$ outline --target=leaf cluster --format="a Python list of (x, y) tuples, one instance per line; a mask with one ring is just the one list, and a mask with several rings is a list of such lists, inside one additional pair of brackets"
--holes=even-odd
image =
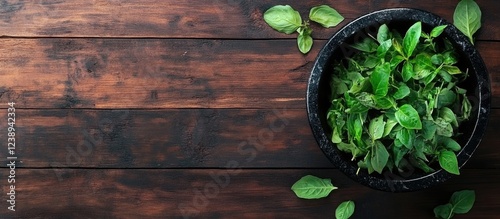
[[(303, 21), (298, 11), (294, 10), (290, 5), (276, 5), (267, 10), (264, 14), (264, 19), (266, 23), (279, 32), (287, 34), (298, 33), (297, 44), (300, 51), (305, 54), (311, 50), (313, 44), (312, 31), (308, 20)], [(334, 27), (344, 20), (343, 16), (339, 14), (336, 10), (326, 5), (322, 5), (311, 8), (309, 15), (309, 19), (320, 24), (321, 25), (326, 28)]]
[(434, 210), (435, 217), (441, 219), (448, 219), (452, 218), (456, 214), (464, 214), (469, 212), (473, 206), (475, 201), (475, 192), (472, 190), (463, 190), (461, 191), (454, 192), (450, 199), (449, 203), (435, 207)]
[(459, 135), (458, 128), (461, 122), (470, 117), (472, 107), (466, 95), (466, 90), (456, 85), (467, 77), (467, 70), (464, 71), (457, 66), (458, 56), (449, 40), (441, 36), (446, 26), (437, 26), (429, 33), (422, 32), (421, 22), (416, 22), (406, 32), (404, 36), (384, 24), (380, 26), (376, 36), (369, 36), (351, 45), (358, 53), (338, 61), (334, 64), (330, 82), (331, 91), (330, 98), (331, 105), (327, 114), (327, 121), (331, 129), (331, 141), (337, 145), (338, 149), (351, 154), (353, 160), (357, 160), (360, 169), (366, 169), (370, 174), (374, 172), (381, 173), (385, 170), (394, 171), (402, 171), (411, 165), (427, 173), (435, 171), (430, 164), (437, 160), (441, 167), (452, 174), (460, 174), (456, 154), (462, 147), (453, 139)]

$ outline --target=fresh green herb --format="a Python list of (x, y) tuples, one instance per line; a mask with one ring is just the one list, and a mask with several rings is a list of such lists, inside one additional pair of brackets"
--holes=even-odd
[[(267, 10), (264, 14), (264, 19), (266, 23), (279, 32), (287, 34), (298, 33), (297, 44), (300, 51), (304, 54), (308, 53), (313, 46), (312, 30), (308, 21), (303, 21), (298, 11), (294, 10), (290, 5), (276, 5)], [(311, 8), (309, 15), (310, 20), (318, 23), (324, 27), (328, 28), (336, 26), (344, 20), (344, 17), (339, 14), (336, 10), (326, 5), (322, 5)]]
[(325, 5), (320, 5), (322, 6), (318, 6), (311, 8), (309, 15), (309, 19), (320, 24), (324, 27), (328, 28), (337, 26), (340, 23), (344, 20), (344, 17), (341, 15), (334, 9), (329, 6)]
[(296, 31), (300, 27), (302, 26), (302, 20), (300, 15), (298, 11), (294, 10), (291, 6), (287, 5), (277, 5), (267, 10), (264, 14), (264, 19), (271, 27), (279, 32), (290, 34)]
[(353, 214), (355, 210), (355, 203), (352, 201), (344, 201), (336, 208), (335, 215), (336, 219), (346, 219), (350, 218)]
[(453, 17), (454, 25), (463, 33), (470, 39), (471, 43), (473, 43), (473, 34), (477, 32), (477, 31), (481, 26), (481, 16), (482, 14), (480, 8), (474, 0), (461, 0), (455, 9)]
[(472, 190), (461, 190), (463, 191), (458, 191), (453, 194), (450, 199), (450, 202), (446, 204), (435, 207), (434, 210), (435, 217), (441, 219), (447, 219), (451, 218), (456, 214), (464, 214), (469, 212), (473, 206), (475, 201), (475, 192)]
[(458, 56), (447, 38), (441, 34), (447, 29), (445, 25), (435, 27), (428, 33), (422, 31), (422, 23), (416, 22), (406, 32), (404, 37), (384, 24), (379, 27), (376, 37), (370, 35), (350, 45), (359, 52), (349, 57), (334, 62), (330, 84), (331, 90), (330, 100), (331, 104), (327, 114), (327, 121), (332, 130), (331, 141), (337, 145), (338, 149), (352, 155), (352, 160), (357, 162), (360, 169), (366, 169), (368, 173), (398, 170), (403, 172), (409, 164), (427, 173), (432, 172), (438, 163), (445, 170), (453, 174), (460, 174), (455, 152), (460, 151), (461, 145), (453, 139), (458, 135), (458, 125), (470, 117), (471, 105), (466, 96), (467, 91), (458, 86), (467, 78), (466, 69), (461, 69), (457, 66)]
[(297, 197), (305, 199), (317, 199), (327, 197), (331, 191), (337, 189), (337, 187), (333, 186), (330, 179), (322, 179), (315, 176), (310, 175), (306, 175), (296, 182), (291, 188), (293, 190)]

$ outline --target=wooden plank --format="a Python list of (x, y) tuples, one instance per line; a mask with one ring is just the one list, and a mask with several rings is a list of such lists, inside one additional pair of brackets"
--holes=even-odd
[[(189, 168), (204, 167), (220, 168), (233, 161), (246, 168), (261, 168), (265, 167), (278, 168), (332, 168), (332, 165), (318, 147), (310, 130), (305, 109), (280, 109), (272, 110), (210, 109), (148, 110), (41, 110), (17, 110), (16, 119), (16, 154), (23, 162), (20, 167), (46, 168), (50, 167), (101, 168)], [(495, 168), (500, 169), (498, 147), (500, 143), (496, 137), (500, 122), (500, 110), (493, 110), (484, 140), (465, 168)], [(7, 140), (7, 132), (0, 132), (0, 139)], [(6, 130), (7, 122), (0, 123), (1, 130)], [(6, 110), (1, 110), (0, 118), (6, 118)], [(6, 156), (0, 156), (0, 162), (7, 163)]]
[[(448, 22), (453, 23), (453, 15), (458, 1), (436, 0), (371, 0), (371, 10), (377, 10), (386, 8), (405, 7), (415, 8), (425, 10), (433, 13), (446, 19)], [(478, 0), (476, 1), (480, 8), (482, 13), (482, 26), (475, 36), (476, 40), (500, 40), (500, 29), (498, 28), (500, 20), (500, 15), (498, 12), (500, 9), (500, 5), (494, 1), (488, 0)]]
[[(2, 14), (0, 18), (0, 31), (4, 36), (27, 37), (146, 37), (173, 38), (295, 38), (296, 36), (277, 33), (264, 22), (262, 13), (277, 3), (271, 0), (259, 1), (226, 0), (206, 1), (201, 2), (194, 0), (183, 1), (165, 0), (151, 0), (143, 1), (139, 0), (123, 1), (116, 0), (96, 1), (68, 1), (61, 0), (57, 1), (7, 1), (1, 5)], [(328, 4), (333, 6), (349, 21), (369, 11), (369, 4), (365, 1), (335, 0), (324, 1), (315, 0), (305, 2), (283, 1), (279, 4), (289, 4), (299, 11), (305, 19), (311, 7), (322, 4)], [(325, 38), (330, 36), (336, 29), (324, 29), (315, 24), (315, 36)]]
[[(325, 40), (317, 40), (311, 52), (307, 55), (300, 54), (294, 40), (205, 40), (157, 39), (0, 39), (0, 81), (0, 102), (15, 101), (19, 108), (103, 108), (111, 109), (128, 108), (268, 108), (273, 107), (304, 108), (306, 87), (309, 74), (319, 49), (324, 45)], [(500, 67), (497, 61), (499, 57), (500, 43), (488, 42), (478, 42), (477, 46), (487, 65), (492, 79), (492, 91), (494, 96), (500, 95)], [(493, 107), (500, 107), (500, 101), (494, 98)]]
[[(453, 192), (458, 190), (471, 189), (476, 191), (476, 202), (471, 211), (459, 218), (495, 218), (499, 213), (500, 203), (498, 185), (500, 181), (500, 170), (481, 170), (473, 169), (464, 171), (462, 175), (455, 177), (441, 185), (422, 191), (407, 193), (390, 193), (373, 190), (356, 183), (349, 179), (337, 170), (328, 169), (250, 170), (240, 170), (237, 166), (226, 169), (182, 170), (156, 170), (78, 169), (65, 176), (62, 180), (58, 180), (50, 169), (16, 169), (16, 212), (7, 211), (8, 204), (4, 201), (0, 210), (0, 218), (50, 218), (56, 215), (62, 218), (234, 218), (332, 218), (336, 207), (341, 201), (352, 200), (356, 203), (356, 211), (352, 218), (393, 218), (402, 215), (406, 218), (433, 218), (433, 207), (446, 203)], [(289, 188), (295, 181), (307, 174), (311, 174), (332, 179), (333, 184), (339, 187), (326, 198), (318, 200), (305, 200), (297, 198)], [(7, 181), (1, 180), (2, 194), (9, 193)]]

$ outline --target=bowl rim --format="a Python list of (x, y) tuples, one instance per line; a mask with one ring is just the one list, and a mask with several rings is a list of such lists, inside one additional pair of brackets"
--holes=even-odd
[(360, 30), (367, 28), (376, 23), (380, 24), (387, 23), (392, 20), (410, 21), (414, 22), (419, 21), (429, 26), (448, 25), (444, 32), (454, 43), (457, 50), (469, 55), (467, 58), (471, 63), (478, 82), (478, 102), (477, 119), (471, 136), (461, 150), (457, 155), (460, 169), (466, 163), (476, 149), (480, 142), (485, 131), (490, 111), (491, 101), (491, 89), (487, 69), (479, 53), (469, 39), (453, 25), (439, 16), (427, 11), (411, 8), (390, 8), (372, 12), (359, 17), (348, 23), (338, 30), (326, 43), (320, 51), (313, 65), (307, 87), (306, 102), (307, 113), (310, 127), (319, 146), (322, 151), (334, 165), (350, 178), (364, 185), (378, 190), (394, 192), (401, 192), (414, 191), (430, 187), (440, 183), (452, 177), (452, 175), (441, 168), (432, 173), (419, 177), (406, 179), (386, 171), (383, 178), (365, 173), (360, 174), (356, 174), (357, 168), (344, 161), (340, 158), (339, 153), (345, 153), (338, 150), (336, 146), (329, 140), (324, 131), (319, 117), (318, 108), (318, 91), (322, 73), (330, 57), (342, 46), (341, 43), (353, 36)]

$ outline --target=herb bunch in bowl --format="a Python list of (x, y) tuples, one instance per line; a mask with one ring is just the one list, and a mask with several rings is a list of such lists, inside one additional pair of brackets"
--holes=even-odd
[(327, 121), (332, 131), (331, 140), (340, 150), (352, 154), (352, 161), (357, 161), (359, 169), (366, 169), (370, 174), (374, 172), (381, 173), (386, 170), (393, 172), (407, 169), (410, 165), (419, 169), (426, 173), (433, 172), (437, 162), (447, 172), (458, 175), (459, 169), (456, 154), (462, 148), (455, 140), (459, 134), (458, 129), (461, 122), (468, 119), (471, 113), (471, 104), (466, 96), (466, 90), (458, 86), (467, 76), (467, 69), (463, 70), (457, 66), (458, 56), (449, 40), (441, 35), (445, 29), (446, 25), (434, 27), (430, 33), (423, 32), (421, 22), (416, 22), (406, 32), (404, 36), (395, 30), (391, 31), (387, 25), (381, 25), (376, 36), (369, 36), (351, 46), (360, 52), (338, 61), (334, 65), (334, 72), (330, 80), (331, 94), (330, 98), (331, 104), (327, 114)]

